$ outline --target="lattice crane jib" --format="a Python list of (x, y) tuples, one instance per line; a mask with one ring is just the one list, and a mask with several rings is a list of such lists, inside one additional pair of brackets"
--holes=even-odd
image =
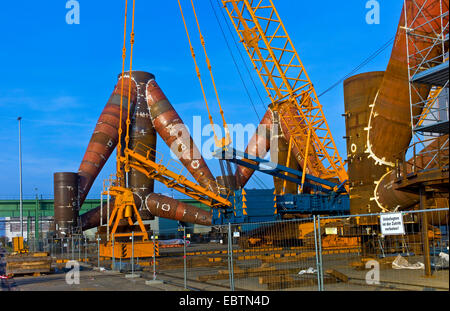
[[(348, 180), (348, 175), (338, 151), (313, 85), (287, 32), (274, 5), (272, 0), (222, 0), (223, 5), (264, 87), (272, 103), (272, 108), (281, 112), (280, 116), (285, 132), (285, 136), (289, 136), (298, 152), (297, 160), (303, 167), (305, 158), (309, 158), (313, 155), (314, 159), (308, 159), (306, 169), (308, 173), (323, 178), (330, 178), (337, 177), (342, 182)], [(306, 144), (308, 140), (309, 132), (312, 149), (306, 157)]]

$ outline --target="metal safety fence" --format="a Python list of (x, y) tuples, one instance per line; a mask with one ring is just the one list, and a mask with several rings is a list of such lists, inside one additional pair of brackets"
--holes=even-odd
[[(448, 216), (449, 208), (420, 211), (342, 216), (314, 216), (283, 221), (206, 227), (200, 226), (188, 227), (180, 226), (176, 229), (151, 231), (149, 237), (155, 248), (152, 256), (142, 257), (136, 246), (136, 237), (131, 235), (127, 253), (116, 251), (111, 251), (111, 256), (102, 256), (100, 250), (104, 242), (94, 235), (75, 235), (69, 238), (55, 239), (44, 236), (37, 239), (31, 238), (24, 242), (29, 252), (45, 252), (51, 256), (53, 269), (63, 270), (68, 262), (76, 261), (88, 268), (121, 272), (128, 276), (144, 278), (154, 284), (169, 284), (171, 290), (221, 291), (225, 290), (256, 291), (319, 291), (418, 290), (449, 290), (448, 254), (449, 234)], [(4, 237), (0, 237), (3, 249), (12, 251), (11, 241)], [(164, 291), (164, 285), (160, 285), (159, 289)]]
[[(356, 215), (345, 217), (318, 217), (320, 251), (318, 256), (321, 268), (321, 282), (319, 286), (319, 290), (429, 290), (449, 290), (449, 258), (448, 252), (449, 240), (448, 209), (443, 209), (362, 215)], [(349, 239), (347, 245), (351, 244), (356, 247), (335, 251), (331, 250), (335, 241)], [(340, 282), (333, 282), (333, 277), (338, 278)], [(335, 225), (343, 222), (342, 226)]]

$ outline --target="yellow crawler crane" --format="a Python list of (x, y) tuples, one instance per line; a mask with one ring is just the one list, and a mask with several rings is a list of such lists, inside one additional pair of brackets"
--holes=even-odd
[[(223, 5), (267, 93), (272, 103), (271, 108), (279, 113), (282, 127), (286, 140), (289, 141), (295, 151), (297, 160), (305, 172), (324, 179), (338, 178), (341, 183), (349, 179), (342, 160), (339, 154), (314, 87), (287, 32), (274, 5), (272, 0), (222, 0)], [(345, 188), (348, 192), (348, 184)]]

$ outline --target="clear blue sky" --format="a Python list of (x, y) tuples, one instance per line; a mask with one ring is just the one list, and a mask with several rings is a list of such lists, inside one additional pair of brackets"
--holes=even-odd
[[(0, 86), (0, 198), (19, 197), (18, 125), (16, 118), (22, 115), (23, 175), (24, 195), (34, 195), (37, 187), (38, 193), (50, 197), (53, 193), (53, 173), (59, 171), (77, 171), (97, 120), (115, 84), (117, 75), (121, 70), (121, 52), (123, 36), (123, 20), (124, 0), (80, 0), (80, 25), (66, 25), (66, 0), (52, 1), (5, 1), (0, 12), (1, 45), (0, 52), (1, 81)], [(365, 0), (335, 1), (328, 0), (318, 1), (276, 0), (275, 4), (297, 49), (316, 90), (320, 93), (345, 75), (391, 38), (395, 34), (402, 7), (403, 0), (379, 0), (381, 11), (380, 25), (367, 25)], [(133, 69), (154, 72), (158, 82), (187, 125), (192, 127), (192, 117), (199, 114), (206, 123), (206, 112), (176, 0), (137, 0), (136, 15), (136, 38)], [(251, 106), (228, 51), (208, 0), (196, 0), (198, 13), (208, 47), (227, 121), (231, 123), (258, 123), (258, 119)], [(342, 83), (320, 99), (342, 158), (346, 158), (345, 134), (343, 92)], [(391, 51), (390, 47), (358, 73), (377, 70), (385, 70)], [(108, 163), (92, 189), (89, 197), (98, 197), (102, 179), (114, 172), (114, 158)], [(251, 93), (261, 117), (265, 111), (255, 92)], [(221, 172), (215, 160), (208, 162), (216, 177)], [(188, 1), (184, 1), (188, 21), (193, 22)], [(159, 151), (169, 154), (160, 138), (158, 144)], [(271, 178), (259, 174), (266, 184), (272, 186)], [(199, 41), (195, 38), (197, 53), (201, 57)], [(195, 25), (190, 23), (192, 35), (196, 33)], [(161, 185), (156, 191), (167, 192)], [(208, 71), (202, 71), (206, 81)], [(248, 187), (256, 187), (253, 180)], [(209, 88), (210, 100), (214, 98)]]

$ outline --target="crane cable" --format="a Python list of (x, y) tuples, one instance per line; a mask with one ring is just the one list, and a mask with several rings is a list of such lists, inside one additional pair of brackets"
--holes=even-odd
[(122, 77), (121, 86), (121, 92), (120, 107), (119, 126), (118, 133), (117, 156), (116, 162), (117, 166), (116, 170), (118, 182), (121, 186), (122, 182), (123, 174), (121, 170), (121, 164), (120, 160), (121, 154), (121, 140), (123, 129), (122, 131), (123, 105), (123, 99), (124, 83), (123, 78), (125, 69), (126, 51), (126, 43), (127, 21), (127, 14), (128, 2), (129, 1), (125, 0), (124, 29), (124, 33), (122, 53), (122, 70), (121, 79)]
[[(125, 0), (125, 6), (124, 29), (124, 36), (122, 52), (122, 63), (121, 88), (120, 111), (119, 128), (118, 132), (117, 159), (117, 179), (120, 186), (124, 186), (124, 176), (121, 165), (122, 163), (121, 155), (122, 151), (122, 138), (123, 130), (122, 128), (123, 110), (124, 82), (126, 51), (127, 18), (128, 14), (128, 0)], [(130, 43), (131, 47), (130, 52), (130, 64), (129, 79), (128, 92), (127, 115), (127, 119), (126, 124), (127, 126), (125, 140), (126, 145), (125, 148), (128, 149), (129, 137), (130, 113), (131, 99), (132, 67), (134, 36), (135, 5), (135, 0), (133, 0), (132, 23), (132, 27), (130, 37)], [(127, 167), (128, 161), (128, 157), (126, 154), (125, 163), (125, 167)]]
[[(261, 119), (258, 113), (249, 91), (246, 85), (243, 77), (233, 53), (232, 52), (230, 45), (227, 39), (223, 28), (221, 24), (215, 9), (213, 5), (212, 0), (209, 0), (211, 8), (213, 12), (220, 29), (223, 37), (228, 49), (229, 53), (230, 54), (241, 81), (243, 86), (244, 86), (246, 92), (254, 111), (260, 123)], [(265, 110), (266, 108), (264, 107), (264, 103), (263, 106)]]
[[(133, 51), (135, 39), (134, 38), (135, 34), (134, 32), (135, 12), (135, 0), (133, 0), (132, 23), (130, 37), (130, 58), (129, 81), (128, 95), (127, 112), (127, 119), (126, 124), (127, 128), (125, 140), (126, 145), (125, 148), (127, 151), (129, 148), (129, 139), (130, 141), (129, 134), (131, 121), (130, 120), (131, 97), (132, 70), (133, 56)], [(129, 157), (127, 152), (125, 155), (125, 171), (127, 172), (129, 171), (129, 167), (128, 163)]]
[[(267, 107), (265, 105), (260, 91), (256, 84), (255, 80), (253, 78), (249, 68), (248, 67), (247, 62), (243, 55), (241, 50), (238, 46), (238, 45), (235, 39), (232, 40), (244, 66), (253, 85), (259, 98), (264, 110), (267, 110)], [(219, 11), (221, 12), (222, 17), (224, 20), (231, 37), (234, 38), (234, 33), (232, 29), (231, 28), (230, 23), (226, 16), (225, 15), (224, 10), (220, 9), (221, 6), (219, 0), (216, 0), (218, 8), (219, 6)]]
[(225, 134), (225, 138), (222, 139), (222, 142), (219, 140), (215, 130), (214, 123), (211, 112), (209, 107), (200, 72), (196, 58), (195, 53), (189, 33), (186, 21), (184, 15), (180, 0), (178, 0), (180, 11), (189, 43), (192, 57), (194, 61), (196, 73), (199, 81), (204, 99), (207, 109), (209, 119), (212, 129), (214, 136), (215, 142), (217, 147), (222, 148), (230, 144), (231, 142), (228, 126), (225, 120), (223, 111), (218, 94), (214, 78), (212, 71), (212, 67), (207, 54), (205, 42), (200, 28), (193, 1), (191, 0), (191, 3), (195, 17), (200, 36), (201, 43), (205, 54), (207, 66), (210, 73), (212, 82), (218, 103), (223, 123)]
[(325, 94), (333, 89), (346, 79), (354, 74), (359, 70), (369, 63), (385, 50), (387, 48), (391, 45), (395, 38), (395, 36), (391, 38), (377, 50), (360, 64), (347, 74), (320, 94), (318, 95), (318, 99), (319, 98)]

